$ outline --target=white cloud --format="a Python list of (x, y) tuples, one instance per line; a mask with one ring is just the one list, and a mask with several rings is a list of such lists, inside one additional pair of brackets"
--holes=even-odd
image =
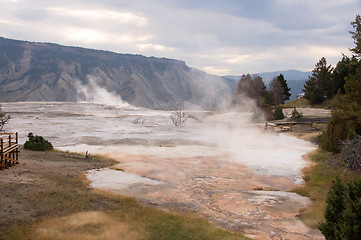
[(118, 24), (126, 24), (144, 27), (147, 23), (147, 19), (141, 16), (131, 12), (119, 12), (110, 10), (102, 9), (76, 9), (60, 7), (58, 8), (48, 8), (47, 11), (51, 14), (59, 15), (65, 17), (70, 17), (84, 20), (89, 21), (103, 21), (110, 22)]
[(203, 70), (209, 73), (217, 75), (227, 75), (230, 70), (231, 69), (225, 68), (219, 68), (212, 66), (206, 66), (202, 68), (204, 69)]
[(171, 53), (169, 52), (174, 52), (174, 49), (166, 46), (157, 44), (146, 43), (144, 44), (138, 44), (137, 46), (139, 50), (146, 51), (155, 51), (160, 52), (164, 54)]
[(91, 43), (95, 42), (100, 43), (105, 43), (109, 41), (109, 35), (100, 31), (94, 30), (95, 29), (77, 28), (69, 28), (65, 30), (60, 32), (60, 34), (66, 42), (77, 42), (81, 41), (85, 43)]

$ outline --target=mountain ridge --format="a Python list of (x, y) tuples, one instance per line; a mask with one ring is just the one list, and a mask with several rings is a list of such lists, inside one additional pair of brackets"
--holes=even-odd
[(188, 67), (184, 61), (164, 58), (146, 57), (141, 55), (121, 54), (108, 51), (90, 49), (79, 47), (70, 47), (52, 43), (37, 43), (8, 39), (0, 37), (0, 101), (77, 101), (79, 96), (77, 86), (89, 84), (89, 78), (95, 79), (98, 86), (118, 95), (125, 101), (135, 106), (156, 109), (175, 109), (183, 106), (197, 106), (207, 109), (222, 105), (224, 101), (230, 101), (231, 91), (225, 80), (218, 76), (208, 74), (199, 70)]
[[(261, 76), (266, 85), (267, 84), (271, 81), (273, 77), (277, 77), (281, 74), (283, 74), (286, 80), (288, 79), (290, 81), (307, 80), (309, 75), (310, 77), (312, 73), (312, 71), (302, 71), (294, 69), (289, 69), (291, 70), (277, 71), (269, 72), (253, 73), (249, 75), (256, 75)], [(234, 80), (240, 80), (242, 74), (240, 75), (226, 75), (221, 77), (226, 78)]]

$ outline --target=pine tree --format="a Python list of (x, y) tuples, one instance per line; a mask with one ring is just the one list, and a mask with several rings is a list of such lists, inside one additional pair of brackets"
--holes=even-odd
[(326, 222), (321, 222), (318, 227), (327, 240), (332, 240), (341, 239), (342, 234), (341, 233), (341, 226), (343, 221), (342, 214), (346, 207), (345, 194), (346, 196), (346, 188), (341, 181), (340, 177), (337, 177), (328, 193), (326, 202), (327, 204), (325, 211), (325, 218)]
[[(320, 140), (320, 146), (324, 149), (336, 153), (340, 151), (340, 143), (342, 140), (349, 139), (355, 131), (359, 135), (361, 135), (361, 64), (361, 60), (357, 59), (361, 57), (361, 18), (358, 14), (355, 21), (350, 24), (355, 28), (355, 32), (350, 32), (356, 44), (355, 48), (349, 49), (357, 55), (351, 58), (349, 62), (345, 58), (346, 66), (342, 67), (347, 69), (347, 76), (343, 77), (345, 84), (344, 86), (345, 94), (339, 103), (339, 109), (332, 112), (331, 120), (330, 120), (325, 133), (323, 135)], [(335, 71), (339, 71), (340, 67), (336, 67)]]
[(273, 102), (274, 106), (276, 106), (280, 104), (283, 104), (286, 97), (284, 93), (284, 89), (279, 80), (278, 77), (274, 77), (269, 84), (270, 92)]
[(283, 74), (280, 74), (277, 78), (280, 82), (284, 90), (285, 99), (283, 100), (289, 100), (289, 98), (291, 95), (292, 94), (288, 91), (292, 90), (288, 87), (287, 81), (284, 78)]
[(330, 97), (332, 95), (331, 86), (331, 76), (332, 70), (331, 65), (327, 66), (327, 61), (323, 56), (315, 66), (315, 68), (312, 72), (312, 76), (310, 76), (308, 82), (307, 80), (304, 86), (305, 98), (309, 100), (311, 104), (317, 104), (322, 102), (326, 97)]
[(356, 54), (356, 57), (361, 58), (361, 16), (358, 14), (356, 17), (354, 22), (351, 22), (351, 24), (355, 30), (356, 31), (350, 31), (350, 33), (352, 37), (354, 39), (354, 43), (357, 45), (349, 50)]
[(354, 55), (352, 58), (346, 57), (348, 56), (343, 55), (342, 60), (339, 61), (336, 66), (332, 73), (332, 82), (331, 86), (332, 90), (332, 95), (336, 95), (337, 93), (346, 94), (344, 86), (346, 82), (346, 78), (350, 76), (356, 75), (358, 66), (359, 64), (357, 59)]
[(327, 199), (327, 203), (325, 211), (325, 222), (321, 222), (318, 227), (327, 240), (359, 240), (361, 235), (361, 179), (352, 181), (345, 186), (339, 177), (337, 177), (328, 193)]
[(277, 106), (274, 111), (274, 112), (273, 116), (275, 120), (281, 120), (285, 118), (285, 116), (284, 116), (282, 108), (279, 106)]
[(342, 234), (342, 239), (353, 240), (359, 240), (361, 235), (361, 179), (351, 182), (347, 185), (346, 208), (342, 214), (343, 223), (341, 224)]
[(320, 88), (318, 80), (314, 77), (309, 77), (309, 79), (304, 85), (305, 98), (309, 100), (312, 104), (319, 103), (321, 103), (323, 99), (321, 88)]

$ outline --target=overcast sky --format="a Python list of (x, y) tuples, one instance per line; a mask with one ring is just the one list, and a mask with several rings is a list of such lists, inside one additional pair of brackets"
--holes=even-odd
[(336, 64), (341, 58), (342, 53), (350, 55), (348, 48), (353, 47), (354, 43), (349, 33), (352, 29), (350, 22), (355, 20), (355, 16), (361, 13), (361, 0), (127, 0), (64, 0), (60, 1), (42, 0), (0, 0), (0, 36), (15, 39), (40, 42), (50, 42), (66, 45), (114, 51), (120, 53), (127, 53), (184, 60), (188, 66), (197, 68), (216, 75), (251, 73), (293, 69), (304, 70), (312, 70), (319, 59), (325, 56), (329, 64)]

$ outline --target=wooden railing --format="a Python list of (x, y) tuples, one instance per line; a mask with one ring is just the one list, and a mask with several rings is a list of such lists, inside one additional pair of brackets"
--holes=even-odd
[(0, 169), (5, 168), (7, 168), (15, 164), (19, 163), (19, 154), (18, 137), (18, 133), (0, 133)]
[(273, 129), (275, 131), (282, 131), (280, 132), (288, 131), (292, 131), (292, 126), (296, 124), (296, 122), (268, 122), (265, 124), (265, 128), (268, 129)]

